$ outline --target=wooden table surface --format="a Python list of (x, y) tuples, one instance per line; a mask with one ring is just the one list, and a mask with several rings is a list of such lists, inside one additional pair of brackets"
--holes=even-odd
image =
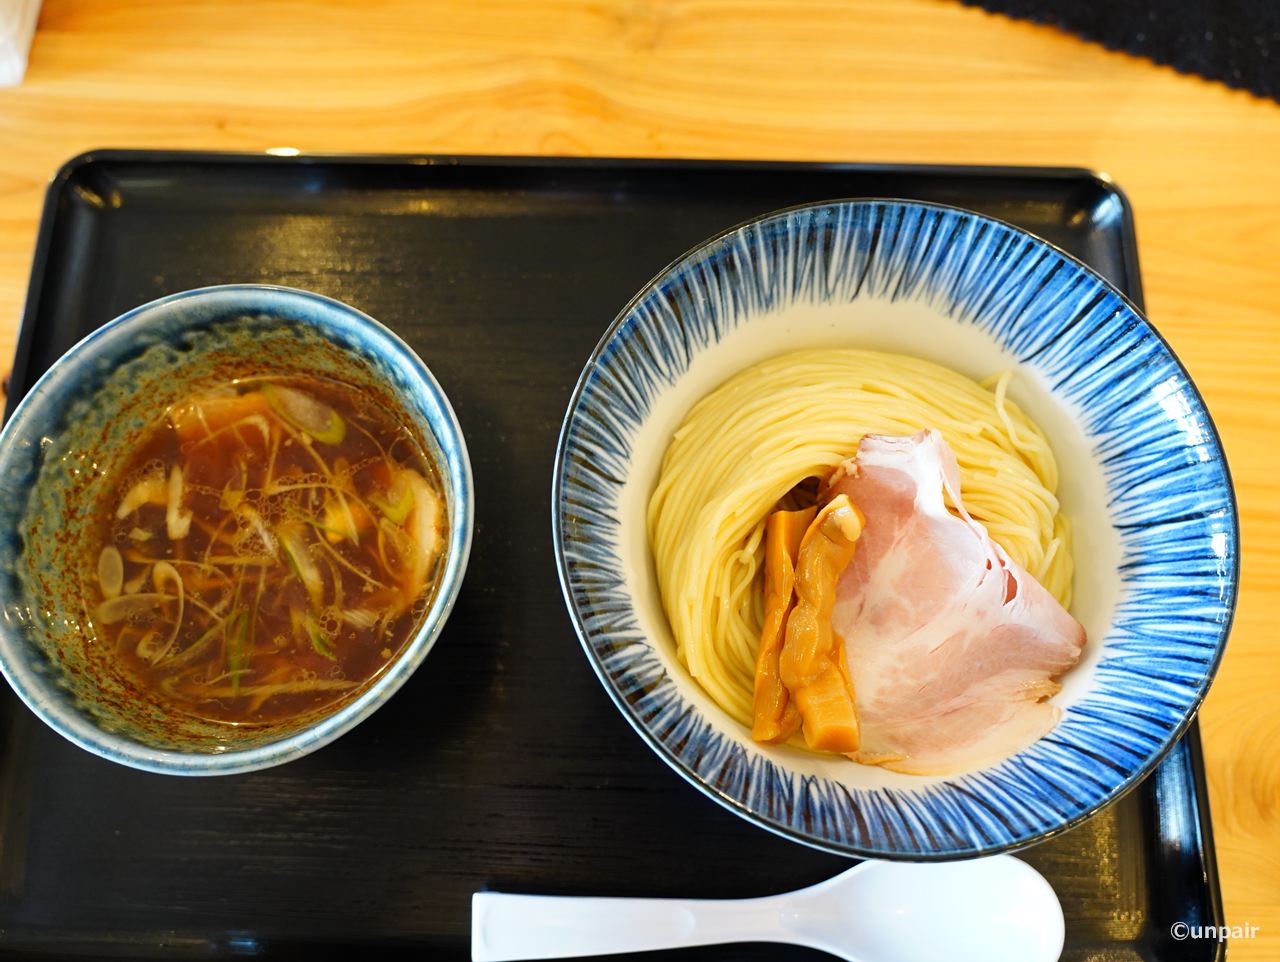
[(0, 96), (0, 367), (12, 356), (45, 183), (61, 162), (86, 148), (109, 146), (256, 150), (285, 146), (307, 151), (490, 153), (1070, 165), (1105, 169), (1127, 191), (1135, 205), (1149, 312), (1197, 381), (1223, 434), (1239, 497), (1244, 543), (1242, 595), (1228, 654), (1201, 717), (1227, 919), (1260, 926), (1259, 936), (1230, 945), (1233, 960), (1280, 959), (1280, 663), (1272, 636), (1280, 599), (1280, 106), (1079, 41), (1050, 29), (1002, 19), (943, 0), (545, 0), (146, 0), (45, 0), (26, 82)]

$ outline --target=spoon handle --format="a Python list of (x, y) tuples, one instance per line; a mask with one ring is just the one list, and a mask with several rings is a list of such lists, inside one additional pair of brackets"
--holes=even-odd
[(736, 900), (696, 900), (536, 896), (483, 892), (472, 895), (472, 962), (498, 962), (611, 954), (740, 941), (788, 941), (777, 910), (770, 910), (771, 898)]

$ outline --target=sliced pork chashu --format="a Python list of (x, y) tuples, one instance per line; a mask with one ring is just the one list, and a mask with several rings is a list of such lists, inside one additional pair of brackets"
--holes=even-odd
[[(854, 759), (910, 774), (950, 774), (991, 765), (1025, 748), (1055, 727), (1060, 709), (1045, 701), (1060, 689), (1056, 679), (1078, 662), (1085, 642), (1085, 630), (1052, 595), (990, 539), (984, 527), (963, 510), (956, 459), (939, 432), (929, 431), (910, 437), (864, 437), (856, 457), (838, 468), (826, 486), (825, 498), (846, 494), (867, 521), (853, 558), (838, 582), (832, 626), (844, 642), (861, 728), (861, 746)], [(943, 494), (949, 495), (960, 516), (948, 511)]]

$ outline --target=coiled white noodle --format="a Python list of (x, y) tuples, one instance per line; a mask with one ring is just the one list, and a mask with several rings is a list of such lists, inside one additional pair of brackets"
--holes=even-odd
[(1072, 566), (1067, 523), (1058, 510), (1056, 463), (1042, 431), (1005, 396), (1010, 373), (1000, 375), (983, 385), (937, 364), (905, 356), (860, 350), (813, 349), (779, 356), (742, 371), (698, 402), (688, 413), (665, 454), (659, 479), (648, 506), (648, 533), (664, 605), (683, 664), (718, 704), (746, 726), (751, 723), (754, 668), (763, 615), (762, 588), (763, 536), (766, 517), (795, 485), (811, 477), (825, 479), (837, 465), (854, 455), (863, 434), (910, 435), (928, 427), (941, 431), (958, 459), (964, 505), (1002, 547), (1065, 605), (1070, 605)]

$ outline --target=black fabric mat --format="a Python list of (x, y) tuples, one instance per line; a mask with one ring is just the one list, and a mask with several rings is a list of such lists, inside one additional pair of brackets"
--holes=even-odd
[(1013, 17), (1056, 26), (1114, 50), (1120, 50), (1265, 97), (1280, 100), (1280, 0), (961, 0), (964, 4)]

